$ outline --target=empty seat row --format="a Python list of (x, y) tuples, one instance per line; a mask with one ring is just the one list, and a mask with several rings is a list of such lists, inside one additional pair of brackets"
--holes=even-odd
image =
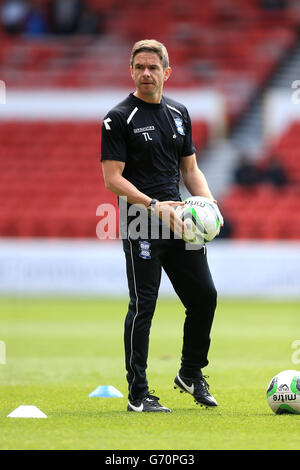
[[(63, 122), (2, 122), (0, 126), (0, 194), (1, 205), (0, 210), (0, 236), (34, 237), (38, 236), (95, 237), (97, 221), (96, 211), (99, 205), (105, 203), (117, 209), (117, 197), (105, 188), (100, 161), (100, 122)], [(208, 124), (197, 120), (194, 127), (194, 141), (198, 149), (204, 145), (208, 137)]]

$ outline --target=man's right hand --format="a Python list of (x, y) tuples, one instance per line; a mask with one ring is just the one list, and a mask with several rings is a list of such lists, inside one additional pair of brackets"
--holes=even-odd
[(178, 215), (174, 209), (178, 206), (183, 206), (185, 202), (179, 201), (157, 201), (154, 207), (154, 212), (156, 216), (160, 218), (163, 222), (167, 224), (174, 233), (180, 238), (182, 238), (183, 233), (185, 229), (184, 223), (183, 222)]

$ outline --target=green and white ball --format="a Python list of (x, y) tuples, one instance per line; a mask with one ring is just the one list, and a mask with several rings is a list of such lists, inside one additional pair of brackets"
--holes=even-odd
[(275, 414), (300, 414), (300, 372), (296, 370), (285, 370), (274, 376), (270, 382), (267, 391), (267, 400), (270, 407)]
[(217, 205), (211, 200), (205, 197), (196, 196), (194, 197), (190, 197), (185, 200), (184, 206), (178, 206), (177, 213), (184, 223), (186, 229), (183, 238), (186, 242), (194, 244), (200, 244), (202, 245), (213, 240), (218, 235), (220, 231), (222, 221), (222, 217)]

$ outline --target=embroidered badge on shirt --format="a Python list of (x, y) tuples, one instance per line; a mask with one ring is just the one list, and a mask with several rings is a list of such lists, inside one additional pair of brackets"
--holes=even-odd
[(173, 119), (175, 120), (174, 121), (176, 125), (178, 133), (182, 135), (186, 135), (185, 134), (183, 123), (183, 120), (181, 118), (177, 117)]
[(151, 251), (150, 249), (151, 243), (147, 241), (139, 241), (139, 247), (140, 249), (139, 256), (144, 259), (151, 259)]

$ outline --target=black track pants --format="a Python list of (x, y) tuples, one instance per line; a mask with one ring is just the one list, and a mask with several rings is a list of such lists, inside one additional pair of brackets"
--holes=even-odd
[(207, 262), (206, 249), (187, 250), (185, 242), (177, 239), (165, 240), (132, 240), (128, 237), (123, 243), (126, 259), (126, 266), (130, 299), (128, 311), (125, 322), (124, 334), (125, 354), (127, 377), (129, 388), (129, 399), (133, 400), (142, 396), (149, 390), (146, 375), (149, 341), (150, 327), (156, 304), (161, 277), (162, 267), (168, 276), (175, 290), (186, 310), (186, 315), (184, 323), (183, 344), (181, 362), (181, 372), (187, 376), (197, 376), (202, 368), (208, 364), (207, 356), (210, 344), (210, 333), (216, 306), (217, 294)]

